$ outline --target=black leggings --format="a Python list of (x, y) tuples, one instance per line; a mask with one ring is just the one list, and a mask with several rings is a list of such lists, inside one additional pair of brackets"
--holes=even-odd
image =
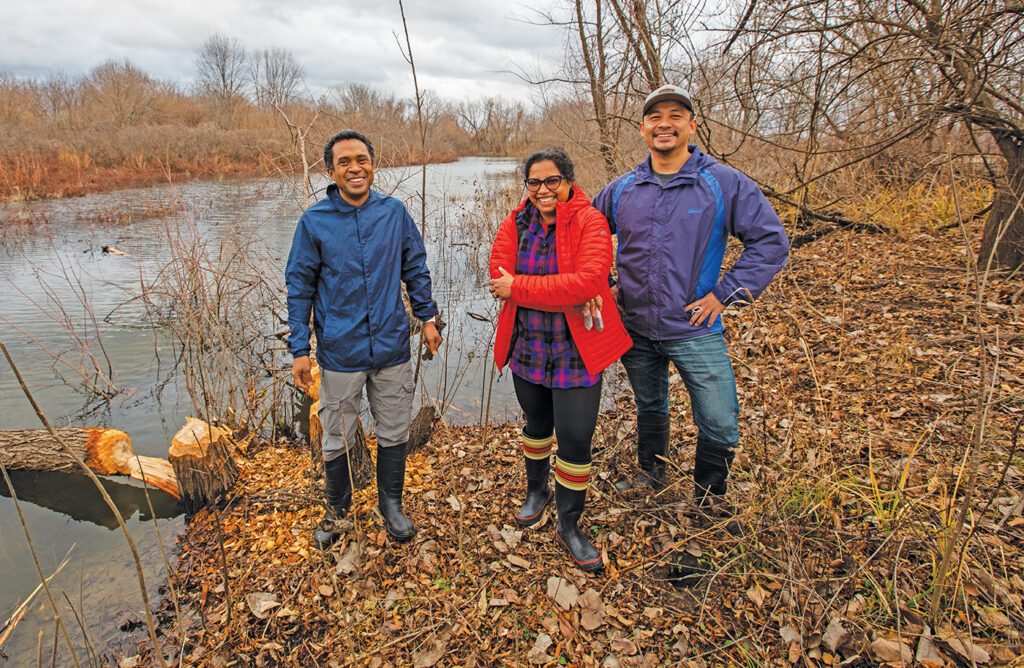
[(589, 464), (591, 460), (591, 443), (599, 410), (602, 384), (600, 380), (594, 386), (565, 389), (555, 389), (532, 383), (512, 373), (512, 378), (517, 399), (526, 417), (526, 424), (523, 431), (527, 437), (538, 439), (547, 438), (554, 430), (558, 443), (558, 456), (564, 461), (575, 464)]

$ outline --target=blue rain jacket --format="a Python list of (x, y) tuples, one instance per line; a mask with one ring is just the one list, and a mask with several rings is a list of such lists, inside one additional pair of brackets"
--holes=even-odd
[[(592, 205), (606, 215), (612, 233), (618, 236), (617, 264), (620, 301), (625, 312), (624, 323), (629, 331), (656, 341), (684, 339), (723, 330), (721, 317), (709, 328), (706, 323), (697, 327), (690, 325), (685, 306), (712, 292), (724, 304), (753, 301), (761, 294), (788, 259), (789, 243), (782, 223), (757, 185), (738, 170), (721, 164), (691, 145), (691, 157), (663, 187), (651, 167), (649, 156), (633, 170), (612, 181), (595, 198)], [(721, 271), (728, 236), (736, 236), (745, 246), (740, 256), (726, 274)]]
[(324, 369), (346, 372), (384, 368), (405, 362), (411, 358), (409, 325), (401, 294), (401, 282), (405, 283), (414, 315), (424, 321), (437, 314), (437, 307), (431, 296), (431, 282), (423, 240), (410, 215), (399, 200), (371, 190), (367, 200), (357, 208), (346, 202), (338, 192), (336, 184), (330, 184), (326, 197), (308, 208), (298, 222), (287, 263), (286, 276), (290, 352), (297, 357), (310, 353), (310, 312), (318, 343), (317, 360)]

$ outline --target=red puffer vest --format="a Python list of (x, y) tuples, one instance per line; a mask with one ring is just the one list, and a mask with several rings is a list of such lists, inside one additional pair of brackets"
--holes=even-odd
[[(511, 297), (503, 306), (499, 316), (495, 340), (494, 359), (500, 370), (506, 365), (518, 306), (564, 313), (573, 340), (588, 371), (596, 375), (615, 361), (633, 345), (622, 322), (608, 286), (608, 279), (613, 259), (613, 251), (607, 222), (604, 216), (590, 205), (590, 201), (577, 185), (573, 185), (571, 199), (556, 204), (556, 248), (559, 273), (545, 276), (516, 275), (511, 288)], [(516, 217), (524, 208), (529, 199), (525, 200), (503, 220), (491, 250), (489, 267), (491, 278), (500, 278), (499, 266), (514, 274), (519, 245)], [(585, 329), (582, 311), (578, 307), (598, 294), (602, 297), (603, 330)]]

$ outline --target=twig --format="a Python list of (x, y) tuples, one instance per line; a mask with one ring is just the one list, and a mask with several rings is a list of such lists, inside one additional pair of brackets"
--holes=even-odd
[[(15, 610), (9, 618), (0, 629), (0, 648), (4, 644), (18, 623), (20, 622), (32, 600), (43, 586), (42, 581), (32, 592)], [(76, 544), (72, 544), (62, 561), (46, 580), (48, 582), (54, 578), (64, 567), (68, 563), (70, 554)]]
[[(15, 490), (6, 467), (0, 458), (0, 471), (9, 490), (22, 526), (30, 552), (40, 580), (40, 584), (45, 591), (55, 617), (55, 621), (64, 637), (76, 668), (80, 668), (80, 663), (78, 657), (62, 619), (61, 615), (48, 585), (47, 579), (43, 572), (39, 563), (23, 513)], [(6, 355), (6, 348), (3, 349)], [(4, 346), (1, 341), (0, 346)], [(40, 643), (42, 637), (40, 634)]]
[[(93, 483), (116, 520), (131, 550), (145, 610), (147, 625), (154, 653), (163, 668), (167, 668), (156, 634), (156, 625), (153, 618), (139, 553), (119, 511), (98, 477), (78, 456), (66, 443), (50, 424), (28, 388), (14, 361), (11, 357), (4, 343), (0, 340), (0, 348), (17, 379), (23, 392), (35, 411), (38, 418), (53, 438)], [(13, 488), (8, 479), (8, 485), (13, 495)], [(50, 597), (55, 613), (57, 608)], [(80, 665), (76, 657), (74, 657), (76, 666)], [(3, 475), (7, 479), (6, 468)]]

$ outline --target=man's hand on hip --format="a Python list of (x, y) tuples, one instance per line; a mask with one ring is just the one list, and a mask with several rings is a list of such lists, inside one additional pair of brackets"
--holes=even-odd
[(434, 322), (427, 322), (423, 324), (423, 329), (424, 341), (431, 354), (436, 354), (442, 342), (442, 338)]
[(712, 292), (708, 294), (685, 307), (690, 316), (689, 321), (691, 325), (700, 326), (706, 322), (708, 327), (711, 327), (714, 322), (724, 311), (725, 307)]
[(304, 391), (308, 391), (311, 386), (313, 381), (311, 373), (311, 364), (309, 356), (303, 356), (294, 358), (292, 369), (292, 376), (296, 385)]

